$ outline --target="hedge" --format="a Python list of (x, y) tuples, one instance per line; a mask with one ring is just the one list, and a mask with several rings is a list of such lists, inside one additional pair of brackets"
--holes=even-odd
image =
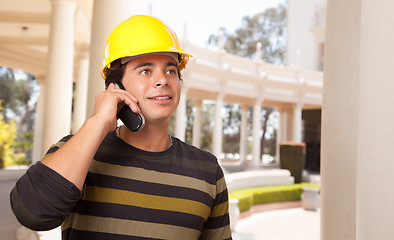
[(254, 188), (242, 189), (233, 191), (229, 195), (230, 198), (239, 199), (238, 206), (241, 212), (246, 211), (250, 209), (254, 205), (268, 203), (288, 201), (294, 201), (301, 200), (301, 195), (303, 191), (303, 187), (313, 187), (320, 188), (320, 185), (314, 185), (307, 183), (302, 183), (298, 184), (287, 185), (275, 186), (267, 186)]

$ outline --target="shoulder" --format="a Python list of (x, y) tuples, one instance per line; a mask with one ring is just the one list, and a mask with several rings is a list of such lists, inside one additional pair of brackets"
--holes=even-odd
[(211, 163), (218, 163), (216, 156), (215, 156), (211, 153), (184, 142), (177, 138), (173, 137), (174, 143), (176, 143), (176, 151), (177, 155), (180, 155), (189, 159), (204, 161)]

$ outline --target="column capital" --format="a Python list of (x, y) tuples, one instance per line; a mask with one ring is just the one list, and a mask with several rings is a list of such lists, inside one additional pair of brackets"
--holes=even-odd
[(251, 106), (248, 104), (244, 104), (246, 103), (242, 104), (241, 103), (241, 108), (244, 110), (248, 110)]
[(216, 99), (220, 99), (223, 100), (225, 96), (226, 95), (224, 91), (219, 91), (216, 95)]
[(293, 104), (294, 108), (298, 108), (302, 109), (305, 104), (304, 103), (301, 99), (300, 101), (296, 102)]
[(261, 106), (264, 101), (264, 97), (260, 96), (258, 96), (255, 101), (255, 105), (257, 105)]
[(297, 96), (298, 98), (298, 100), (295, 105), (297, 105), (295, 106), (301, 108), (303, 107), (305, 103), (304, 104), (305, 93), (301, 92), (298, 92)]
[(226, 83), (224, 79), (217, 79), (217, 84), (219, 87), (219, 91), (217, 93), (216, 97), (219, 98), (223, 99), (226, 94), (225, 87), (225, 83)]
[(44, 75), (36, 75), (36, 79), (38, 82), (40, 86), (45, 85), (45, 80), (46, 76)]
[(202, 104), (203, 100), (201, 99), (192, 99), (193, 104), (196, 106), (198, 106)]
[(255, 101), (257, 105), (259, 102), (261, 105), (264, 101), (264, 97), (265, 89), (262, 85), (257, 85), (256, 87), (258, 91), (258, 95)]

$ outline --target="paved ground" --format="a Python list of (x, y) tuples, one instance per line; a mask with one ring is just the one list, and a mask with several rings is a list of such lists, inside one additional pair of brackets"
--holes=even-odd
[(233, 236), (234, 240), (272, 240), (270, 239), (278, 240), (316, 240), (320, 239), (320, 215), (319, 211), (307, 211), (302, 208), (292, 208), (288, 209), (276, 210), (258, 213), (255, 213), (248, 217), (239, 221), (237, 225), (236, 230)]

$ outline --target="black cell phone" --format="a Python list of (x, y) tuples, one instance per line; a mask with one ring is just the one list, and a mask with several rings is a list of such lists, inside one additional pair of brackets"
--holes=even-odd
[[(127, 128), (134, 132), (138, 132), (138, 131), (142, 130), (145, 125), (145, 120), (142, 114), (140, 114), (134, 113), (128, 105), (124, 104), (118, 112), (117, 115), (121, 120)], [(123, 90), (126, 90), (121, 82), (116, 82), (115, 85), (116, 86)]]

